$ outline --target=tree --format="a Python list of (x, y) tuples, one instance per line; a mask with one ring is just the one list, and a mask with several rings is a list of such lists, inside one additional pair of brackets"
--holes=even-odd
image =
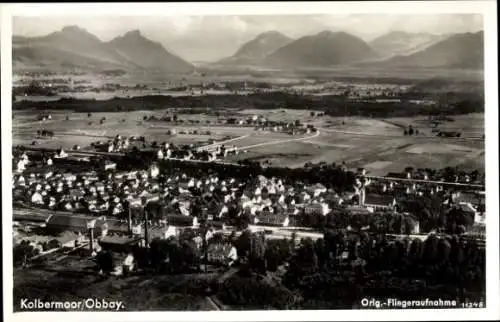
[(315, 117), (315, 112), (313, 111), (311, 111), (310, 114), (311, 117)]
[(190, 241), (183, 241), (181, 244), (181, 249), (180, 247), (183, 268), (187, 269), (192, 266), (195, 265), (199, 264), (198, 260), (199, 258), (199, 253), (196, 245), (193, 240), (188, 240)]
[(420, 261), (423, 249), (422, 248), (422, 241), (419, 239), (413, 239), (410, 245), (410, 249), (409, 252), (410, 258), (414, 261)]
[(29, 259), (37, 254), (37, 251), (27, 242), (24, 241), (19, 244), (18, 244), (13, 247), (13, 259), (14, 265), (19, 266), (24, 266), (28, 263)]
[(173, 121), (176, 122), (177, 122), (178, 118), (177, 114), (174, 114), (173, 117)]
[(427, 263), (432, 263), (437, 260), (438, 252), (438, 238), (434, 235), (430, 235), (425, 241), (424, 243), (423, 258)]
[(450, 258), (451, 249), (451, 245), (449, 241), (443, 238), (441, 238), (438, 243), (438, 259), (444, 262), (448, 262)]
[(89, 111), (87, 115), (89, 117), (89, 119), (92, 115)]
[(97, 254), (97, 255), (95, 259), (97, 264), (98, 270), (102, 271), (105, 273), (109, 273), (113, 271), (114, 269), (114, 259), (110, 251), (102, 251)]
[(246, 230), (242, 232), (242, 233), (239, 237), (236, 242), (236, 246), (239, 258), (240, 257), (248, 257), (250, 252), (251, 236), (252, 233), (248, 230)]

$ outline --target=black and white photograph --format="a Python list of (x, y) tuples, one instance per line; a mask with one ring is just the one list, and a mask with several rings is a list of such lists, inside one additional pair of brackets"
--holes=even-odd
[(94, 319), (105, 321), (220, 320), (396, 319), (494, 319), (499, 317), (498, 88), (496, 1), (353, 2), (335, 2), (62, 4), (2, 5), (2, 173), (4, 281), (4, 308), (13, 321), (26, 321), (57, 313), (60, 320)]

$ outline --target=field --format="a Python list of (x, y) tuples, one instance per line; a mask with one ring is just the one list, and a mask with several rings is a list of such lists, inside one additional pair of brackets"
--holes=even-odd
[[(52, 120), (46, 120), (42, 126), (36, 119), (35, 112), (22, 112), (16, 111), (13, 123), (13, 144), (29, 145), (35, 138), (36, 131), (42, 127), (56, 132), (53, 139), (37, 140), (42, 147), (62, 147), (68, 149), (77, 144), (84, 147), (95, 141), (110, 139), (118, 134), (129, 136), (145, 136), (148, 141), (169, 142), (176, 144), (189, 144), (194, 143), (209, 144), (209, 140), (226, 141), (229, 146), (236, 145), (243, 153), (229, 157), (228, 162), (249, 159), (277, 166), (299, 167), (308, 162), (346, 163), (348, 167), (366, 167), (372, 174), (383, 175), (392, 171), (401, 171), (408, 166), (427, 168), (442, 168), (448, 166), (459, 166), (469, 170), (483, 170), (485, 161), (484, 141), (479, 139), (484, 132), (484, 114), (478, 114), (453, 116), (453, 121), (445, 122), (438, 125), (438, 129), (460, 131), (463, 135), (459, 138), (439, 138), (432, 132), (433, 126), (426, 117), (379, 119), (352, 117), (311, 116), (309, 110), (246, 110), (234, 111), (232, 115), (240, 120), (255, 115), (263, 116), (271, 120), (295, 121), (299, 119), (302, 123), (313, 124), (318, 128), (318, 132), (296, 136), (278, 132), (266, 131), (257, 131), (250, 127), (223, 125), (214, 125), (218, 117), (206, 114), (178, 115), (179, 119), (185, 120), (184, 125), (170, 125), (164, 122), (143, 122), (144, 115), (161, 117), (166, 114), (172, 115), (172, 111), (145, 111), (106, 113), (93, 113), (89, 118), (87, 114), (56, 112), (52, 113)], [(403, 129), (410, 124), (419, 129), (419, 135), (407, 136), (403, 135)], [(178, 135), (167, 135), (169, 129), (175, 129)], [(200, 124), (190, 124), (189, 120), (199, 120)], [(106, 117), (104, 124), (99, 124), (99, 119)], [(196, 130), (198, 134), (191, 134)]]

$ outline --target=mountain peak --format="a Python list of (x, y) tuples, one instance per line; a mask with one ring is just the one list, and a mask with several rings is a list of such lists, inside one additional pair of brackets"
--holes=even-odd
[(151, 69), (177, 71), (183, 72), (192, 70), (193, 66), (180, 58), (168, 52), (161, 43), (151, 40), (143, 35), (140, 30), (136, 29), (127, 32), (121, 36), (115, 38), (108, 42), (108, 45), (113, 48), (129, 61), (134, 63), (135, 65), (145, 69)]
[(323, 37), (325, 37), (330, 36), (334, 34), (332, 31), (328, 30), (323, 30), (325, 31), (322, 31), (316, 34), (316, 36)]
[(129, 31), (124, 34), (123, 37), (142, 37), (142, 34), (140, 30), (139, 29), (136, 29)]
[(484, 43), (480, 33), (468, 33), (456, 34), (436, 42), (417, 52), (407, 55), (402, 55), (391, 58), (382, 62), (384, 66), (388, 66), (396, 68), (403, 67), (447, 68), (478, 69), (484, 68)]
[(280, 36), (287, 37), (284, 34), (278, 31), (272, 30), (264, 32), (260, 34), (255, 38), (267, 37)]
[(88, 33), (88, 31), (87, 30), (76, 25), (69, 25), (64, 27), (60, 30), (64, 33)]
[(100, 43), (101, 41), (99, 38), (85, 29), (80, 27), (76, 25), (69, 25), (64, 27), (59, 31), (54, 32), (46, 36), (53, 39), (60, 39), (61, 37), (65, 39), (71, 39), (75, 41), (80, 41), (92, 43)]
[(222, 60), (225, 63), (237, 64), (241, 63), (246, 64), (259, 59), (263, 58), (277, 49), (291, 42), (293, 40), (280, 32), (272, 30), (261, 33), (251, 40), (242, 45), (233, 56)]
[(314, 37), (319, 38), (330, 38), (335, 37), (340, 38), (338, 37), (351, 38), (359, 38), (355, 36), (344, 31), (338, 31), (324, 30), (314, 35)]
[(361, 39), (348, 33), (340, 31), (336, 32), (328, 30), (324, 30), (314, 35), (302, 37), (280, 48), (265, 58), (264, 64), (273, 67), (281, 68), (292, 67), (323, 67), (348, 64), (376, 56), (376, 53), (372, 50), (368, 44)]

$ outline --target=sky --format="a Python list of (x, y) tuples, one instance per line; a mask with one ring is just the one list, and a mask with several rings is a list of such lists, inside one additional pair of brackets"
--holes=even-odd
[(66, 17), (34, 16), (13, 18), (13, 34), (25, 36), (42, 36), (61, 29), (65, 26), (76, 25), (94, 34), (102, 40), (107, 41), (128, 31), (138, 29), (145, 36), (164, 45), (166, 49), (189, 61), (213, 61), (233, 55), (241, 45), (263, 32), (272, 30), (281, 32), (292, 38), (296, 38), (317, 33), (325, 30), (349, 32), (367, 41), (391, 31), (422, 32), (441, 34), (475, 32), (483, 29), (483, 22), (481, 14), (421, 14), (417, 15), (405, 14), (392, 15), (380, 14), (338, 14), (334, 15), (270, 15), (170, 16), (72, 16)]

